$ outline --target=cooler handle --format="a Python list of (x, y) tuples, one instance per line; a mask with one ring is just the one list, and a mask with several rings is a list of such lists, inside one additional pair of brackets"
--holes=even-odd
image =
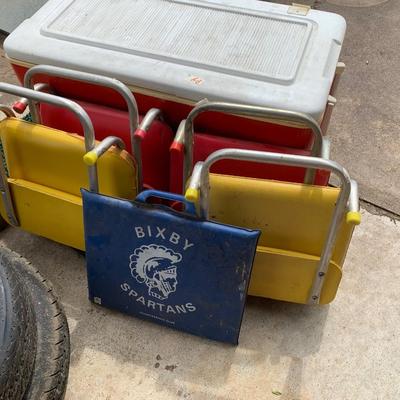
[(146, 203), (150, 197), (154, 197), (163, 199), (171, 201), (175, 201), (184, 204), (185, 208), (185, 212), (197, 216), (196, 210), (195, 206), (193, 202), (189, 201), (182, 195), (175, 194), (173, 193), (156, 190), (145, 190), (139, 194), (135, 199), (140, 202)]

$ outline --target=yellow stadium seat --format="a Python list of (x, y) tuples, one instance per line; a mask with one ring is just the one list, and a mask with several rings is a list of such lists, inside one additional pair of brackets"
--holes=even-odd
[[(331, 161), (318, 158), (234, 149), (223, 149), (212, 154), (204, 161), (196, 164), (186, 190), (186, 199), (196, 202), (201, 216), (219, 222), (261, 231), (256, 254), (248, 293), (252, 295), (297, 303), (326, 304), (334, 300), (342, 274), (342, 268), (355, 225), (360, 223), (357, 186), (340, 165)], [(223, 159), (233, 159), (326, 169), (336, 174), (340, 180), (343, 187), (337, 188), (215, 174), (208, 174), (212, 164)]]
[[(306, 185), (211, 174), (210, 179), (210, 219), (233, 225), (262, 230), (255, 259), (249, 290), (250, 295), (265, 297), (299, 303), (306, 303), (330, 222), (339, 189), (335, 188)], [(354, 227), (355, 226), (342, 221), (321, 295), (320, 304), (330, 303), (334, 298), (342, 275), (342, 267)]]
[[(8, 174), (8, 182), (15, 213), (21, 228), (25, 230), (84, 251), (83, 215), (80, 188), (88, 188), (89, 184), (87, 167), (82, 160), (86, 152), (84, 139), (79, 136), (13, 118), (8, 118), (0, 122), (0, 138), (3, 148)], [(136, 166), (131, 156), (124, 150), (110, 148), (98, 161), (98, 178), (100, 191), (107, 195), (129, 199), (135, 199), (137, 192)], [(3, 201), (0, 201), (0, 212), (2, 217), (8, 220)]]

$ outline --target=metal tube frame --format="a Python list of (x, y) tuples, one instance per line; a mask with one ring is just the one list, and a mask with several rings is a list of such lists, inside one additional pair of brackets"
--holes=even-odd
[[(48, 65), (38, 65), (29, 69), (26, 73), (24, 79), (24, 86), (31, 89), (33, 88), (33, 77), (39, 74), (58, 77), (92, 84), (112, 89), (119, 93), (122, 96), (126, 103), (128, 108), (131, 144), (132, 148), (132, 154), (135, 155), (134, 150), (134, 133), (138, 127), (139, 117), (138, 109), (136, 101), (132, 93), (128, 87), (117, 79), (95, 74)], [(40, 123), (40, 114), (36, 104), (30, 100), (29, 105), (33, 122)]]
[(351, 186), (350, 195), (347, 207), (349, 211), (356, 211), (358, 212), (360, 208), (359, 203), (359, 193), (358, 184), (355, 180), (351, 179)]
[[(49, 85), (45, 83), (36, 83), (38, 84), (34, 84), (33, 88), (35, 91), (39, 91), (46, 92), (52, 94), (54, 94), (53, 93)], [(25, 98), (20, 98), (17, 103), (21, 103), (25, 106), (24, 111), (29, 104), (29, 99)]]
[[(94, 162), (94, 165), (96, 165), (99, 158), (109, 150), (112, 146), (116, 146), (117, 147), (121, 150), (125, 150), (125, 145), (122, 139), (119, 138), (115, 136), (108, 136), (101, 141), (91, 152), (91, 153), (95, 153), (97, 157), (96, 158)], [(84, 156), (84, 160), (85, 160), (85, 156), (89, 154), (87, 152)], [(99, 190), (97, 190), (96, 193), (99, 193)]]
[(212, 165), (216, 162), (223, 159), (228, 159), (259, 162), (282, 165), (304, 167), (328, 170), (337, 175), (341, 183), (340, 190), (335, 206), (330, 225), (321, 254), (319, 263), (313, 281), (308, 300), (308, 304), (318, 304), (325, 277), (328, 269), (338, 231), (347, 206), (352, 211), (359, 211), (357, 186), (355, 181), (351, 181), (348, 172), (336, 162), (320, 158), (314, 157), (291, 155), (247, 150), (231, 149), (223, 149), (213, 153), (203, 162), (196, 167), (189, 184), (188, 188), (191, 189), (199, 190), (200, 198), (199, 205), (201, 217), (208, 219), (209, 195), (209, 172)]
[(329, 160), (330, 158), (331, 142), (329, 138), (325, 137), (323, 139), (323, 144), (320, 156), (325, 159)]
[[(314, 135), (314, 141), (310, 156), (316, 157), (321, 155), (323, 144), (323, 136), (319, 125), (313, 118), (303, 113), (280, 109), (276, 109), (258, 106), (221, 102), (211, 102), (204, 99), (193, 108), (184, 122), (178, 129), (177, 135), (182, 135), (183, 129), (185, 152), (184, 156), (183, 187), (184, 189), (192, 168), (193, 158), (194, 124), (194, 119), (200, 114), (207, 111), (214, 111), (245, 116), (268, 118), (269, 120), (299, 123), (310, 128)], [(307, 169), (305, 176), (304, 183), (313, 184), (315, 176), (315, 170), (311, 169)]]
[[(140, 135), (134, 134), (132, 139), (133, 147), (133, 153), (136, 159), (138, 172), (138, 192), (140, 193), (143, 188), (143, 165), (141, 147), (141, 140), (144, 138)], [(137, 131), (141, 131), (145, 133), (149, 130), (153, 122), (157, 119), (162, 120), (162, 113), (160, 109), (155, 108), (151, 108), (146, 114), (143, 118), (138, 128), (137, 127)]]
[[(95, 141), (93, 125), (85, 110), (78, 104), (70, 100), (50, 94), (6, 83), (0, 83), (0, 92), (30, 99), (31, 100), (39, 102), (44, 102), (68, 109), (70, 111), (78, 118), (83, 128), (85, 145), (86, 152), (93, 150), (95, 146)], [(8, 215), (12, 224), (19, 225), (19, 224), (15, 215), (14, 208), (8, 185), (7, 176), (2, 163), (0, 163), (0, 190), (5, 206)], [(98, 191), (98, 186), (97, 167), (96, 165), (88, 167), (89, 185), (91, 191)]]
[[(2, 199), (5, 206), (5, 211), (10, 223), (14, 226), (18, 226), (19, 222), (16, 216), (13, 205), (11, 199), (12, 199), (7, 180), (8, 179), (5, 164), (5, 156), (4, 151), (1, 153), (2, 159), (0, 162), (0, 194)], [(0, 104), (0, 110), (7, 118), (16, 117), (12, 109), (6, 105)]]
[(10, 224), (14, 226), (19, 226), (19, 222), (16, 216), (9, 187), (7, 178), (8, 179), (5, 168), (2, 161), (0, 164), (0, 194), (4, 205), (5, 211), (9, 220)]
[[(118, 147), (121, 151), (125, 149), (125, 145), (122, 139), (118, 137), (114, 136), (109, 136), (105, 138), (95, 147), (89, 152), (85, 153), (84, 157), (83, 158), (86, 163), (85, 156), (86, 156), (90, 153), (94, 153), (96, 156), (94, 160), (93, 164), (88, 164), (96, 166), (97, 164), (98, 159), (105, 153), (113, 146), (114, 146)], [(99, 193), (99, 189), (97, 186), (97, 189), (93, 192), (98, 193)]]
[(95, 153), (97, 157), (98, 158), (102, 156), (105, 152), (113, 146), (114, 146), (118, 147), (121, 151), (125, 149), (125, 145), (121, 138), (114, 136), (109, 136), (105, 138), (97, 145), (95, 147), (91, 152)]

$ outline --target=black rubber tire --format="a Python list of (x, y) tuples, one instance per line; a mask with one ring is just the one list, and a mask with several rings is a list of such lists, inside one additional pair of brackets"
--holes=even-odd
[(0, 231), (1, 231), (8, 227), (9, 225), (7, 221), (0, 215)]
[(68, 378), (70, 354), (70, 340), (67, 320), (61, 305), (50, 283), (43, 278), (36, 268), (19, 255), (5, 248), (0, 248), (3, 257), (7, 257), (18, 273), (24, 286), (29, 292), (32, 302), (37, 331), (36, 354), (32, 375), (23, 399), (28, 400), (58, 400), (64, 398)]
[(15, 270), (12, 260), (8, 257), (6, 252), (0, 252), (0, 400), (7, 400), (13, 399), (18, 400), (22, 398), (30, 381), (35, 359), (36, 349), (36, 326), (30, 296), (18, 274)]

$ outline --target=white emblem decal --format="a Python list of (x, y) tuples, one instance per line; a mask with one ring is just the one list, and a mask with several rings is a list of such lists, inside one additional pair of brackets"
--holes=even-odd
[(130, 256), (130, 263), (131, 275), (140, 283), (146, 284), (149, 296), (162, 300), (167, 299), (170, 294), (176, 291), (177, 283), (177, 269), (176, 265), (182, 260), (182, 255), (172, 250), (160, 245), (151, 244), (149, 245), (143, 245), (135, 250)]

